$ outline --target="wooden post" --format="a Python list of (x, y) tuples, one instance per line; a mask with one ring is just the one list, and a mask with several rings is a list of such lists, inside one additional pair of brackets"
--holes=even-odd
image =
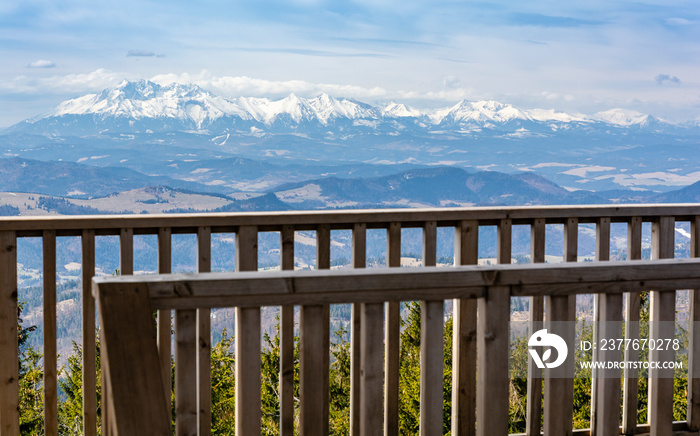
[(486, 298), (478, 298), (479, 311), (477, 341), (478, 376), (477, 397), (477, 416), (476, 420), (478, 436), (508, 436), (508, 423), (509, 371), (508, 364), (509, 340), (510, 295), (508, 287), (499, 287), (495, 286), (489, 288)]
[[(689, 291), (690, 295), (689, 334), (688, 367), (688, 383), (687, 416), (688, 427), (690, 431), (700, 431), (700, 354), (700, 332), (700, 290), (697, 289)], [(694, 258), (700, 257), (700, 216), (694, 216), (691, 221), (691, 229), (690, 256)]]
[[(235, 349), (236, 353), (235, 370), (236, 384), (235, 401), (236, 414), (235, 418), (236, 434), (247, 435), (260, 434), (261, 428), (261, 412), (260, 408), (261, 394), (261, 385), (260, 372), (261, 368), (260, 351), (261, 346), (260, 341), (261, 328), (260, 323), (260, 308), (256, 307), (248, 308), (237, 307), (235, 315), (236, 321), (236, 333)], [(256, 226), (240, 226), (236, 235), (236, 271), (257, 271), (258, 265), (258, 235)]]
[[(621, 391), (620, 386), (619, 370), (606, 370), (598, 370), (594, 375), (595, 396), (595, 401), (592, 405), (591, 427), (597, 436), (619, 433)], [(598, 294), (598, 313), (594, 315), (600, 320), (594, 340), (598, 343), (598, 338), (622, 338), (622, 294)], [(608, 261), (610, 249), (610, 218), (599, 218), (596, 228), (596, 261)], [(620, 361), (621, 350), (599, 350), (593, 361)]]
[[(649, 371), (648, 418), (651, 436), (672, 436), (673, 410), (673, 369), (659, 369), (651, 367)], [(660, 340), (673, 339), (675, 335), (675, 291), (650, 291), (650, 340)], [(665, 259), (674, 257), (675, 222), (673, 217), (662, 216), (652, 221), (652, 259)], [(670, 362), (674, 360), (674, 351), (672, 347), (649, 350), (649, 362)]]
[[(209, 436), (211, 432), (211, 321), (211, 310), (207, 308), (197, 308), (196, 334), (198, 345), (196, 365), (197, 379), (197, 426), (200, 436)], [(206, 226), (197, 228), (197, 244), (198, 248), (197, 265), (198, 272), (202, 273), (211, 272), (211, 227)]]
[(17, 327), (18, 306), (17, 297), (17, 242), (16, 233), (12, 231), (0, 231), (0, 351), (0, 403), (0, 435), (19, 436), (19, 367)]
[[(294, 306), (281, 306), (280, 323), (280, 373), (279, 377), (280, 383), (280, 436), (293, 436), (294, 432)], [(290, 225), (283, 225), (280, 233), (281, 255), (281, 270), (294, 270), (294, 228)]]
[[(474, 436), (476, 429), (476, 358), (477, 328), (476, 324), (477, 316), (477, 301), (473, 299), (453, 299), (453, 346), (451, 434), (455, 436)], [(455, 266), (464, 265), (475, 265), (478, 261), (478, 234), (479, 228), (478, 221), (461, 221), (455, 229)]]
[(382, 330), (383, 316), (383, 303), (363, 303), (361, 307), (361, 372), (360, 390), (361, 400), (360, 433), (364, 436), (380, 436), (382, 432), (382, 416), (381, 412), (383, 396), (383, 348), (382, 336), (376, 333)]
[[(330, 359), (330, 306), (326, 304), (323, 308), (322, 334), (323, 344), (321, 348), (321, 355), (323, 359), (323, 370), (315, 376), (321, 379), (323, 397), (321, 402), (324, 427), (324, 434), (328, 434), (329, 422), (329, 407), (330, 383), (329, 379)], [(331, 257), (331, 234), (330, 225), (327, 224), (317, 225), (316, 236), (317, 236), (316, 255), (316, 268), (319, 270), (330, 269)]]
[(327, 416), (328, 404), (326, 400), (327, 395), (324, 383), (319, 381), (320, 374), (328, 373), (328, 368), (325, 364), (324, 354), (328, 354), (328, 350), (325, 346), (324, 323), (324, 306), (320, 305), (313, 306), (302, 306), (300, 313), (300, 384), (299, 395), (300, 401), (299, 434), (303, 436), (322, 435), (328, 434), (328, 420)]
[(82, 309), (83, 365), (82, 369), (83, 385), (83, 430), (85, 436), (95, 436), (97, 432), (97, 424), (96, 369), (96, 338), (95, 301), (91, 291), (91, 282), (95, 272), (95, 235), (94, 230), (83, 230), (81, 239), (82, 243)]
[(43, 235), (43, 285), (44, 349), (44, 422), (45, 436), (58, 436), (57, 388), (57, 350), (56, 311), (56, 234), (55, 230), (44, 230)]
[[(362, 397), (362, 387), (365, 383), (361, 383), (361, 368), (362, 356), (361, 352), (363, 340), (361, 335), (362, 329), (362, 311), (361, 304), (356, 303), (351, 305), (350, 336), (350, 353), (351, 357), (350, 364), (350, 435), (357, 435), (361, 434), (360, 429), (361, 414), (365, 409), (360, 400)], [(360, 223), (353, 226), (352, 237), (352, 260), (353, 268), (366, 268), (366, 224)], [(377, 409), (374, 409), (375, 414)]]
[[(162, 385), (165, 391), (165, 400), (169, 409), (171, 406), (172, 378), (172, 356), (171, 331), (172, 327), (171, 316), (171, 310), (167, 309), (162, 309), (157, 311), (157, 340), (161, 370), (160, 372), (163, 378)], [(161, 274), (167, 274), (171, 273), (171, 262), (172, 248), (171, 229), (160, 227), (158, 233), (158, 272)]]
[[(554, 435), (571, 436), (573, 429), (573, 386), (574, 362), (573, 353), (569, 353), (566, 361), (559, 368), (545, 370), (544, 431), (545, 435)], [(545, 301), (545, 310), (547, 314), (546, 324), (548, 333), (553, 333), (562, 337), (569, 348), (575, 342), (575, 319), (576, 301), (574, 296), (546, 296)], [(578, 233), (578, 220), (574, 218), (568, 218), (565, 224), (564, 231), (564, 261), (574, 263), (577, 259)]]
[[(386, 302), (385, 307), (385, 366), (384, 370), (385, 376), (384, 419), (384, 436), (397, 436), (399, 432), (399, 393), (400, 339), (400, 302)], [(401, 267), (401, 222), (391, 222), (387, 230), (387, 250), (386, 259), (387, 267)]]
[[(638, 369), (627, 366), (623, 372), (623, 398), (622, 421), (622, 433), (627, 436), (632, 436), (636, 434), (638, 409)], [(639, 293), (628, 292), (624, 294), (625, 302), (625, 342), (639, 340), (640, 298)], [(641, 260), (642, 238), (642, 217), (631, 217), (628, 223), (627, 250), (627, 260)], [(639, 351), (631, 347), (626, 347), (624, 353), (624, 362), (634, 362), (639, 360)]]
[(148, 293), (145, 287), (118, 285), (103, 286), (95, 285), (95, 293), (99, 299), (100, 317), (102, 324), (102, 354), (107, 372), (106, 378), (110, 397), (107, 404), (110, 408), (111, 421), (115, 436), (138, 435), (155, 435), (160, 436), (171, 435), (170, 418), (170, 411), (166, 404), (152, 320), (152, 314)]
[[(420, 433), (422, 436), (442, 434), (443, 401), (443, 338), (444, 302), (440, 300), (421, 301), (421, 352), (420, 359), (421, 363), (420, 380)], [(435, 221), (427, 221), (423, 229), (423, 264), (427, 267), (436, 265), (436, 232), (437, 226)]]
[[(537, 367), (532, 359), (528, 359), (527, 403), (526, 408), (526, 432), (527, 436), (539, 436), (541, 432), (542, 406), (542, 387), (543, 375), (542, 370)], [(532, 222), (531, 229), (531, 263), (545, 263), (545, 246), (546, 224), (545, 219), (541, 218), (537, 218)], [(530, 336), (542, 328), (544, 315), (544, 298), (541, 296), (533, 296), (529, 298), (529, 330)]]

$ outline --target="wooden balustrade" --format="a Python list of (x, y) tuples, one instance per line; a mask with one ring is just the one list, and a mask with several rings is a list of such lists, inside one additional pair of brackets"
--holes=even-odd
[[(236, 340), (237, 354), (259, 354), (260, 306), (281, 305), (280, 434), (291, 435), (294, 431), (293, 364), (294, 306), (300, 306), (303, 374), (323, 375), (318, 383), (302, 385), (300, 421), (309, 435), (328, 431), (328, 304), (351, 303), (351, 434), (398, 434), (399, 301), (422, 300), (423, 337), (421, 391), (422, 434), (442, 432), (442, 329), (444, 300), (453, 299), (453, 340), (452, 435), (503, 434), (503, 410), (507, 411), (507, 383), (504, 389), (502, 367), (507, 364), (507, 350), (499, 339), (507, 331), (510, 297), (529, 297), (531, 330), (542, 326), (546, 309), (548, 321), (574, 319), (575, 293), (598, 293), (595, 319), (639, 321), (639, 290), (652, 290), (652, 320), (674, 320), (674, 289), (700, 289), (690, 261), (661, 261), (673, 256), (675, 222), (691, 223), (691, 257), (698, 257), (700, 205), (610, 205), (574, 207), (456, 208), (420, 210), (368, 210), (182, 215), (0, 218), (0, 434), (19, 435), (16, 330), (17, 296), (17, 241), (23, 237), (43, 238), (45, 434), (57, 434), (56, 307), (56, 237), (79, 236), (82, 244), (84, 434), (96, 435), (98, 426), (95, 368), (96, 316), (90, 281), (95, 271), (95, 237), (118, 234), (120, 242), (120, 277), (113, 280), (122, 284), (145, 279), (151, 289), (167, 289), (153, 277), (126, 277), (134, 272), (133, 235), (158, 235), (158, 273), (171, 272), (172, 234), (197, 234), (197, 272), (211, 271), (211, 235), (217, 233), (236, 233), (236, 273), (229, 278), (248, 290), (248, 294), (218, 298), (204, 279), (197, 287), (196, 305), (179, 295), (196, 291), (181, 282), (172, 285), (177, 295), (152, 295), (151, 303), (158, 312), (156, 343), (158, 383), (152, 380), (143, 389), (160, 386), (166, 405), (170, 400), (171, 358), (174, 353), (178, 434), (210, 434), (210, 307), (236, 306), (236, 330), (250, 335), (249, 341)], [(700, 430), (700, 381), (690, 365), (687, 424), (670, 423), (669, 379), (655, 378), (650, 389), (649, 425), (637, 425), (637, 372), (627, 368), (622, 379), (595, 378), (590, 434), (607, 435), (622, 421), (620, 432), (631, 435), (647, 431), (658, 435)], [(563, 282), (547, 274), (574, 274), (578, 265), (510, 266), (513, 225), (531, 226), (531, 263), (544, 263), (546, 225), (564, 225), (564, 261), (576, 262), (580, 225), (596, 225), (596, 261), (609, 263), (611, 223), (625, 223), (628, 230), (627, 257), (637, 262), (613, 263), (591, 273), (588, 282)], [(316, 231), (316, 269), (330, 269), (331, 230), (352, 230), (352, 272), (324, 284), (324, 292), (303, 292), (304, 286), (321, 280), (315, 277), (336, 277), (335, 272), (287, 273), (295, 286), (293, 294), (267, 274), (249, 274), (257, 269), (257, 236), (262, 232), (280, 232), (280, 269), (294, 270), (294, 232)], [(417, 273), (433, 281), (421, 289), (413, 270), (365, 271), (368, 229), (383, 229), (387, 236), (387, 267), (400, 267), (402, 228), (420, 228), (423, 233), (423, 266), (436, 265), (438, 228), (454, 228), (455, 271), (431, 269)], [(528, 382), (527, 434), (571, 434), (572, 378), (546, 379), (543, 394), (541, 371), (530, 366)], [(260, 433), (260, 406), (252, 407), (260, 394), (257, 359), (238, 360), (236, 392), (247, 401), (236, 401), (238, 434)], [(480, 227), (497, 227), (498, 268), (499, 283), (486, 282), (461, 267), (477, 264)], [(652, 223), (652, 262), (642, 262), (642, 223)], [(118, 406), (108, 402), (102, 408), (103, 435), (118, 426), (113, 414)], [(691, 320), (700, 321), (696, 291), (691, 292)], [(118, 397), (113, 385), (103, 381), (102, 399)], [(691, 350), (700, 350), (700, 336), (691, 322)], [(539, 281), (505, 282), (519, 274), (535, 274)], [(639, 330), (628, 322), (625, 338), (639, 338)], [(494, 383), (492, 395), (479, 388), (478, 382)], [(636, 361), (639, 352), (627, 349), (625, 360)], [(171, 327), (175, 327), (175, 348), (171, 350)], [(621, 418), (612, 406), (623, 402)], [(596, 331), (598, 337), (619, 333)], [(176, 276), (192, 284), (191, 276)], [(656, 330), (657, 338), (670, 333)], [(477, 267), (485, 277), (492, 273)], [(486, 330), (495, 336), (478, 336)], [(561, 332), (570, 339), (574, 331)], [(659, 276), (643, 276), (651, 270)], [(280, 294), (264, 291), (269, 286)], [(477, 367), (484, 369), (477, 380)], [(486, 434), (486, 421), (493, 425)], [(370, 333), (384, 330), (384, 336)]]

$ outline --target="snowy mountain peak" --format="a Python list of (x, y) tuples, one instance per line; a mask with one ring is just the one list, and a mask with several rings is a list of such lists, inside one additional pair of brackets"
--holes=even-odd
[(474, 101), (462, 100), (457, 104), (450, 108), (436, 111), (432, 117), (437, 123), (450, 122), (471, 122), (476, 123), (493, 122), (501, 124), (516, 119), (531, 119), (526, 113), (510, 105), (494, 101)]
[(394, 101), (381, 108), (354, 100), (339, 98), (323, 93), (309, 99), (292, 94), (277, 100), (253, 97), (224, 98), (193, 84), (159, 84), (144, 80), (136, 81), (125, 80), (116, 87), (63, 102), (47, 115), (18, 124), (15, 130), (30, 130), (55, 134), (76, 129), (82, 133), (94, 133), (106, 131), (175, 131), (248, 132), (298, 132), (328, 134), (338, 133), (348, 125), (366, 132), (382, 126), (382, 129), (420, 129), (429, 131), (440, 125), (440, 130), (459, 132), (485, 128), (514, 132), (516, 128), (523, 127), (522, 122), (546, 124), (548, 130), (577, 125), (600, 123), (617, 128), (640, 127), (657, 129), (674, 128), (671, 124), (641, 113), (620, 109), (614, 109), (593, 115), (569, 114), (548, 109), (521, 110), (512, 105), (491, 100), (475, 101), (464, 100), (450, 107), (433, 110), (419, 110)]
[(650, 121), (652, 117), (648, 115), (639, 112), (618, 108), (600, 112), (593, 115), (592, 118), (596, 120), (615, 125), (627, 127), (634, 125), (644, 125)]
[(382, 112), (385, 116), (394, 117), (419, 117), (422, 115), (421, 111), (407, 106), (403, 104), (397, 103), (393, 101), (383, 108)]

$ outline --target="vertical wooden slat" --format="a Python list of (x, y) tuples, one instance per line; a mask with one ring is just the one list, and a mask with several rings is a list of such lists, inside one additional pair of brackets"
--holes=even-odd
[[(350, 348), (351, 359), (350, 364), (350, 382), (351, 386), (350, 401), (350, 435), (359, 435), (361, 426), (360, 423), (361, 416), (360, 412), (366, 408), (362, 405), (362, 401), (357, 401), (362, 398), (361, 392), (363, 384), (360, 382), (362, 357), (361, 356), (362, 338), (361, 334), (362, 328), (361, 304), (352, 304), (351, 309), (350, 332), (351, 337)], [(362, 223), (358, 223), (353, 226), (352, 237), (352, 260), (353, 268), (366, 268), (366, 224)]]
[[(385, 307), (385, 366), (384, 370), (385, 376), (384, 419), (384, 436), (397, 436), (399, 431), (399, 377), (400, 355), (400, 302), (386, 302)], [(401, 222), (391, 222), (387, 230), (387, 250), (386, 259), (387, 267), (401, 267)]]
[[(260, 371), (261, 367), (260, 352), (261, 347), (260, 342), (260, 308), (256, 307), (248, 308), (237, 307), (235, 315), (236, 321), (236, 333), (235, 349), (236, 353), (235, 370), (235, 383), (236, 387), (235, 396), (235, 406), (236, 414), (235, 418), (236, 434), (243, 435), (260, 434), (261, 426), (261, 411), (260, 407), (261, 395), (261, 386)], [(258, 235), (256, 226), (241, 226), (236, 234), (236, 271), (257, 271), (258, 265)]]
[[(526, 432), (527, 436), (539, 436), (541, 432), (542, 402), (542, 370), (537, 367), (532, 359), (528, 359), (527, 403), (526, 408)], [(541, 218), (537, 218), (532, 222), (531, 229), (531, 263), (544, 263), (545, 259), (545, 246), (546, 224), (545, 219)], [(542, 328), (544, 313), (544, 298), (540, 296), (529, 297), (529, 330), (530, 336)]]
[(0, 231), (0, 351), (0, 403), (0, 435), (19, 436), (19, 388), (18, 384), (19, 374), (17, 323), (18, 310), (17, 293), (17, 242), (16, 233), (12, 231)]
[(508, 434), (508, 420), (509, 378), (508, 369), (510, 298), (509, 287), (489, 287), (486, 298), (478, 298), (478, 305), (477, 360), (478, 373), (477, 386), (477, 416), (476, 420), (478, 436), (504, 436)]
[[(621, 391), (619, 370), (609, 370), (599, 370), (594, 374), (595, 390), (592, 394), (596, 400), (592, 404), (591, 428), (597, 436), (619, 433)], [(598, 296), (598, 312), (596, 316), (599, 320), (594, 343), (599, 343), (598, 338), (622, 338), (622, 294), (604, 294)], [(599, 218), (596, 228), (596, 261), (608, 261), (610, 250), (610, 218)], [(599, 350), (593, 361), (620, 361), (621, 351), (610, 350)]]
[[(627, 365), (623, 371), (623, 397), (622, 420), (622, 433), (628, 436), (636, 434), (638, 409), (638, 369)], [(640, 293), (629, 292), (624, 294), (625, 302), (625, 342), (639, 339), (640, 299)], [(628, 223), (627, 242), (627, 260), (640, 260), (642, 247), (642, 217), (631, 217)], [(624, 351), (624, 362), (634, 362), (639, 360), (639, 350), (627, 346)]]
[[(199, 431), (199, 436), (209, 436), (211, 432), (211, 320), (211, 310), (207, 308), (197, 308), (196, 336), (198, 341), (198, 346), (196, 366), (197, 378), (197, 427)], [(197, 244), (198, 248), (197, 265), (198, 272), (203, 273), (211, 271), (211, 227), (205, 226), (197, 228)]]
[[(453, 304), (453, 346), (451, 434), (457, 436), (474, 436), (476, 428), (476, 358), (476, 338), (477, 303), (476, 299), (454, 299)], [(461, 221), (455, 229), (455, 266), (478, 264), (478, 221)]]
[(421, 343), (420, 366), (420, 434), (424, 436), (442, 434), (443, 407), (443, 330), (444, 304), (442, 300), (434, 301), (421, 301)]
[(133, 229), (129, 228), (122, 228), (120, 231), (120, 275), (132, 275), (134, 271), (133, 262)]
[(176, 340), (175, 357), (176, 427), (176, 436), (197, 436), (197, 368), (196, 364), (197, 352), (196, 329), (197, 325), (196, 310), (175, 310), (175, 336)]
[(429, 221), (424, 224), (423, 231), (423, 266), (435, 266), (437, 258), (437, 223), (434, 221)]
[[(421, 364), (420, 379), (420, 434), (424, 436), (442, 434), (443, 402), (443, 338), (444, 304), (443, 300), (421, 301), (421, 349), (420, 360)], [(436, 266), (437, 226), (435, 220), (424, 223), (423, 234), (423, 263), (425, 267)]]
[[(695, 353), (700, 353), (700, 290), (696, 289), (688, 291), (690, 294), (689, 335), (688, 368), (688, 383), (687, 418), (688, 426), (690, 431), (700, 431), (700, 355)], [(700, 257), (700, 216), (694, 216), (691, 221), (691, 229), (690, 256), (694, 258)]]
[(361, 400), (360, 433), (364, 436), (380, 436), (383, 430), (381, 409), (383, 397), (383, 348), (383, 337), (376, 333), (382, 330), (383, 318), (383, 303), (363, 303), (361, 307), (361, 369), (360, 392)]
[(83, 366), (82, 370), (83, 384), (83, 430), (85, 436), (95, 436), (97, 432), (97, 419), (96, 415), (97, 409), (96, 384), (96, 338), (95, 301), (91, 291), (91, 282), (95, 272), (95, 235), (94, 230), (83, 230), (81, 239), (82, 243), (82, 310)]
[[(509, 387), (508, 362), (509, 342), (510, 290), (506, 287), (492, 287), (488, 289), (486, 297), (478, 299), (477, 364), (478, 369), (477, 390), (477, 435), (483, 436), (490, 435), (508, 435), (508, 409)], [(512, 253), (512, 221), (508, 219), (501, 219), (497, 227), (497, 260), (499, 264), (511, 264)]]
[[(157, 310), (157, 340), (161, 370), (161, 374), (163, 378), (162, 385), (165, 390), (165, 399), (169, 408), (171, 407), (172, 377), (172, 359), (171, 330), (172, 326), (171, 317), (171, 310), (165, 309)], [(161, 275), (171, 273), (172, 241), (170, 228), (159, 228), (158, 235), (158, 271)]]
[[(324, 370), (319, 374), (323, 389), (322, 410), (324, 423), (324, 434), (328, 434), (330, 382), (329, 380), (330, 354), (330, 305), (323, 305), (323, 345), (322, 349), (323, 365)], [(331, 257), (331, 234), (330, 225), (322, 224), (317, 227), (317, 232), (316, 268), (319, 270), (326, 269), (330, 269)]]
[(57, 387), (57, 348), (56, 311), (56, 234), (55, 230), (44, 230), (43, 235), (43, 302), (44, 332), (43, 336), (44, 348), (44, 420), (45, 436), (56, 436), (58, 432)]
[(106, 403), (110, 409), (112, 427), (117, 435), (144, 435), (165, 436), (171, 434), (169, 410), (166, 406), (159, 374), (160, 370), (149, 297), (146, 289), (135, 286), (112, 286), (108, 288), (103, 286), (96, 287), (95, 292), (99, 300), (101, 322), (103, 327), (102, 350), (107, 376), (109, 399)]
[[(574, 362), (573, 351), (559, 368), (545, 370), (544, 431), (545, 435), (554, 435), (571, 436), (573, 429), (573, 386)], [(575, 317), (576, 303), (575, 296), (546, 296), (545, 301), (545, 310), (547, 314), (546, 324), (548, 333), (556, 334), (563, 338), (566, 344), (574, 344), (575, 334)], [(570, 218), (565, 222), (564, 233), (564, 261), (573, 262), (577, 261), (578, 232), (578, 219)]]
[[(294, 306), (281, 306), (280, 324), (280, 436), (292, 436), (294, 432)], [(283, 225), (280, 233), (281, 255), (281, 270), (294, 270), (294, 227), (289, 225)]]
[[(650, 435), (655, 436), (668, 436), (672, 435), (673, 409), (673, 369), (660, 369), (651, 367), (649, 371), (648, 418), (650, 426)], [(675, 291), (650, 291), (650, 340), (671, 339), (675, 338), (675, 303), (676, 295)], [(652, 245), (651, 253), (652, 259), (666, 259), (674, 257), (675, 218), (665, 216), (656, 218), (652, 223)], [(674, 351), (672, 347), (666, 348), (649, 350), (649, 362), (670, 362), (674, 360)]]
[(323, 305), (302, 306), (300, 312), (300, 383), (299, 396), (300, 402), (299, 435), (328, 435), (328, 403), (326, 399), (328, 395), (323, 382), (319, 382), (320, 375), (329, 371), (323, 356), (329, 352), (325, 345), (327, 335), (324, 334), (325, 316), (325, 309)]

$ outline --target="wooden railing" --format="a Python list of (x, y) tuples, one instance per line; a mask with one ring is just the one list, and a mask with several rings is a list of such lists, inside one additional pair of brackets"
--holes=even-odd
[[(548, 330), (566, 334), (555, 326), (558, 317), (571, 322), (566, 304), (558, 311), (556, 299), (570, 301), (575, 294), (601, 292), (605, 299), (622, 301), (622, 293), (652, 290), (652, 304), (661, 304), (660, 312), (666, 309), (662, 296), (673, 295), (676, 288), (700, 287), (700, 259), (685, 260), (533, 265), (468, 266), (451, 269), (427, 268), (411, 270), (298, 271), (266, 274), (242, 273), (182, 274), (94, 279), (93, 292), (98, 301), (104, 329), (103, 344), (107, 365), (115, 434), (171, 434), (169, 410), (160, 375), (159, 353), (152, 322), (152, 309), (183, 312), (215, 307), (237, 307), (239, 318), (236, 323), (236, 386), (249, 382), (251, 390), (236, 396), (236, 434), (260, 434), (260, 319), (244, 312), (259, 313), (261, 306), (301, 305), (300, 395), (300, 434), (327, 434), (327, 403), (323, 403), (324, 385), (316, 381), (329, 370), (324, 357), (328, 352), (321, 334), (327, 323), (323, 314), (325, 304), (361, 303), (359, 340), (360, 364), (359, 434), (383, 435), (382, 400), (398, 401), (398, 392), (384, 392), (383, 380), (394, 375), (383, 371), (384, 340), (381, 334), (384, 317), (384, 303), (421, 300), (424, 317), (421, 330), (421, 435), (441, 434), (443, 426), (442, 393), (443, 344), (442, 309), (431, 312), (430, 303), (447, 299), (478, 300), (477, 356), (460, 353), (457, 360), (477, 360), (478, 375), (473, 380), (468, 373), (468, 390), (476, 393), (476, 435), (508, 435), (510, 319), (510, 296), (546, 297), (551, 309)], [(545, 377), (545, 396), (558, 398), (545, 403), (545, 433), (549, 434), (572, 434), (573, 396), (557, 395), (558, 391), (573, 388), (573, 363), (568, 378)], [(597, 434), (619, 434), (620, 377), (599, 379)], [(656, 388), (651, 391), (650, 405), (652, 434), (671, 434), (673, 391), (662, 387), (673, 386), (673, 378), (658, 378)], [(176, 378), (177, 401), (192, 404), (196, 397), (196, 378), (186, 373)], [(195, 339), (193, 328), (175, 330), (181, 359), (194, 362), (197, 347), (190, 345)], [(177, 434), (188, 434), (187, 423), (196, 412), (194, 408), (176, 419)], [(614, 315), (609, 303), (604, 311), (609, 321), (621, 321), (621, 303)], [(465, 375), (457, 364), (455, 379)], [(432, 384), (437, 385), (437, 393), (431, 395)], [(611, 337), (621, 337), (621, 329)], [(650, 374), (651, 381), (660, 374)]]
[[(691, 222), (691, 258), (699, 254), (700, 205), (636, 205), (622, 206), (482, 208), (172, 215), (27, 218), (0, 218), (0, 434), (19, 435), (18, 401), (17, 298), (17, 238), (41, 236), (44, 248), (44, 407), (46, 435), (57, 435), (56, 306), (56, 237), (79, 236), (82, 242), (83, 294), (83, 378), (84, 434), (96, 435), (95, 304), (89, 283), (95, 272), (95, 236), (120, 235), (120, 274), (133, 274), (133, 238), (140, 234), (158, 234), (158, 273), (170, 273), (173, 233), (197, 234), (197, 272), (211, 271), (211, 233), (236, 233), (236, 270), (240, 273), (257, 270), (259, 232), (277, 232), (280, 238), (281, 270), (294, 269), (294, 232), (316, 231), (316, 269), (330, 269), (331, 230), (352, 230), (352, 268), (365, 268), (367, 229), (385, 229), (387, 237), (386, 265), (400, 267), (402, 228), (420, 228), (423, 233), (423, 266), (437, 264), (437, 227), (455, 228), (454, 265), (472, 265), (478, 263), (480, 226), (497, 226), (497, 262), (510, 264), (513, 225), (530, 226), (531, 262), (544, 263), (546, 224), (564, 224), (563, 249), (565, 262), (577, 261), (578, 224), (596, 224), (596, 260), (609, 260), (611, 223), (627, 223), (627, 259), (636, 261), (642, 257), (642, 222), (652, 222), (651, 260), (673, 258), (675, 222)], [(481, 328), (500, 333), (508, 325), (509, 296), (530, 296), (530, 321), (542, 322), (546, 299), (548, 320), (575, 320), (573, 292), (599, 293), (597, 319), (635, 321), (639, 319), (639, 293), (620, 294), (617, 275), (608, 275), (586, 289), (566, 286), (549, 294), (511, 283), (479, 291), (460, 282), (448, 290), (425, 294), (428, 287), (409, 291), (413, 274), (405, 270), (357, 276), (351, 280), (362, 280), (365, 299), (357, 299), (346, 293), (308, 293), (304, 301), (278, 295), (265, 297), (266, 293), (227, 302), (237, 307), (236, 332), (249, 331), (247, 341), (236, 338), (237, 356), (260, 354), (260, 305), (281, 305), (280, 432), (284, 435), (294, 434), (293, 361), (294, 305), (302, 305), (307, 333), (301, 337), (307, 349), (329, 349), (328, 303), (343, 301), (354, 303), (351, 318), (351, 435), (383, 427), (386, 434), (398, 434), (399, 300), (423, 300), (423, 335), (434, 338), (442, 334), (444, 298), (454, 298), (454, 346), (452, 435), (472, 434), (477, 427), (486, 432), (485, 422), (494, 423), (488, 434), (503, 434), (502, 403), (505, 399), (481, 398), (487, 390), (475, 388), (477, 366), (484, 371), (479, 380), (492, 380), (499, 397), (503, 394), (503, 354), (508, 347), (477, 334), (477, 311)], [(198, 297), (199, 303), (180, 306), (185, 299), (152, 299), (158, 311), (157, 340), (161, 389), (169, 385), (172, 308), (176, 335), (184, 335), (174, 350), (178, 434), (210, 434), (210, 307), (216, 306), (214, 297)], [(623, 375), (621, 434), (671, 434), (672, 429), (696, 433), (700, 428), (700, 386), (690, 364), (687, 422), (673, 425), (668, 400), (669, 378), (650, 378), (649, 425), (637, 425), (637, 375), (629, 371)], [(541, 408), (541, 383), (531, 376), (528, 383), (527, 434), (539, 434), (541, 415), (546, 435), (570, 434), (573, 396), (570, 379), (550, 379), (545, 383), (544, 414)], [(442, 433), (442, 341), (424, 340), (422, 344), (421, 425), (423, 435)], [(663, 276), (667, 283), (653, 282), (651, 320), (673, 320), (675, 316), (675, 293), (661, 289), (697, 288), (692, 262), (648, 267), (650, 272), (675, 271), (679, 275)], [(308, 412), (312, 417), (304, 419), (307, 434), (325, 434), (328, 421), (328, 352), (316, 357), (302, 356), (306, 371), (318, 374), (317, 383), (303, 385), (302, 396), (323, 407)], [(618, 421), (619, 391), (612, 380), (596, 379), (590, 434), (607, 435)], [(260, 409), (247, 414), (247, 401), (237, 401), (239, 434), (259, 434)], [(361, 362), (365, 361), (367, 374), (385, 373), (383, 400), (373, 388), (362, 389)], [(246, 377), (235, 385), (238, 398), (260, 398), (259, 377)], [(700, 319), (697, 294), (691, 291), (690, 324)], [(367, 341), (357, 340), (363, 330), (379, 331), (384, 322), (385, 337), (371, 336)], [(385, 289), (394, 289), (381, 276), (410, 286), (389, 296)], [(690, 359), (699, 347), (697, 334), (691, 328)], [(102, 422), (108, 422), (116, 403), (103, 409)], [(237, 368), (244, 374), (256, 372), (254, 358), (249, 366)], [(173, 287), (179, 294), (191, 291), (182, 281)], [(501, 404), (492, 410), (476, 406), (484, 401)], [(626, 337), (634, 338), (638, 331), (625, 329)], [(480, 357), (490, 364), (476, 364), (477, 349)], [(372, 286), (372, 282), (390, 286), (383, 290)], [(631, 349), (625, 359), (637, 360)], [(529, 269), (544, 274), (548, 267)], [(266, 276), (249, 281), (251, 287)], [(103, 397), (119, 396), (103, 390)], [(298, 287), (302, 276), (291, 281)]]

